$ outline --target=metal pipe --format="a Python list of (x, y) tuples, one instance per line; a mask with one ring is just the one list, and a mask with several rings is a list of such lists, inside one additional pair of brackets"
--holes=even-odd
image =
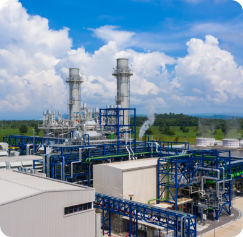
[(223, 183), (223, 194), (225, 191), (225, 169), (222, 167), (218, 168), (223, 170), (223, 180), (221, 180), (217, 182), (216, 183), (216, 188), (218, 191), (219, 193), (219, 184), (222, 183)]
[(27, 144), (26, 147), (27, 155), (30, 155), (30, 146), (34, 145), (32, 144)]
[(129, 154), (129, 160), (131, 160), (130, 153), (130, 152), (127, 146), (126, 147), (126, 148)]
[(79, 160), (81, 163), (82, 159), (82, 148), (79, 148)]
[(47, 177), (50, 177), (50, 162), (51, 154), (47, 155)]
[(43, 173), (46, 173), (46, 169), (45, 171), (46, 166), (45, 163), (46, 155), (43, 155), (43, 165), (42, 170), (43, 168)]
[[(202, 170), (216, 172), (218, 173), (217, 178), (212, 177), (208, 176), (202, 176), (201, 179), (201, 190), (204, 196), (204, 178), (205, 180), (207, 179), (214, 180), (218, 181), (216, 180), (220, 180), (220, 171), (219, 169), (205, 168), (201, 167), (197, 170)], [(218, 198), (219, 194), (216, 190), (217, 196)]]
[(187, 217), (188, 216), (183, 216), (181, 219), (181, 237), (183, 237), (184, 234), (183, 229), (183, 219)]
[(71, 178), (73, 178), (73, 164), (78, 163), (80, 163), (80, 161), (75, 161), (77, 162), (71, 162)]

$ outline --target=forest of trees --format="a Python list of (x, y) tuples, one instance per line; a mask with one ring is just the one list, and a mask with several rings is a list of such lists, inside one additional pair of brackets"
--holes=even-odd
[[(32, 128), (37, 127), (38, 127), (38, 123), (40, 123), (40, 121), (34, 120), (4, 120), (0, 122), (0, 127), (1, 129), (3, 124), (3, 129), (11, 128), (14, 129), (19, 129), (24, 127), (22, 126), (34, 127)], [(41, 122), (42, 124), (42, 121)]]
[[(160, 129), (161, 134), (173, 135), (173, 130), (170, 129), (171, 126), (180, 126), (180, 130), (184, 133), (190, 132), (188, 127), (195, 126), (197, 131), (198, 131), (197, 136), (209, 134), (215, 134), (217, 131), (217, 129), (221, 129), (224, 135), (226, 135), (230, 129), (236, 129), (238, 133), (243, 127), (243, 118), (234, 117), (234, 116), (230, 119), (211, 119), (205, 118), (201, 119), (197, 117), (190, 116), (182, 114), (176, 114), (172, 113), (166, 114), (155, 114), (155, 119), (154, 126), (159, 126), (159, 131)], [(136, 116), (136, 122), (137, 126), (141, 126), (147, 120), (147, 116)], [(134, 118), (131, 118), (131, 124), (134, 124)], [(152, 133), (149, 130), (148, 133)]]
[[(155, 114), (155, 119), (154, 126), (158, 126), (161, 134), (174, 135), (174, 131), (170, 128), (173, 126), (180, 126), (180, 130), (184, 133), (188, 133), (190, 126), (196, 127), (197, 136), (208, 134), (216, 134), (217, 129), (221, 129), (224, 135), (226, 135), (230, 129), (234, 128), (238, 133), (243, 127), (243, 118), (234, 117), (234, 116), (230, 119), (209, 119), (205, 118), (201, 119), (197, 117), (190, 116), (182, 114), (176, 114), (172, 113), (166, 114)], [(3, 123), (3, 129), (7, 128), (18, 129), (25, 132), (27, 128), (23, 129), (25, 126), (35, 128), (37, 135), (40, 131), (38, 128), (38, 124), (43, 122), (36, 120), (2, 120), (0, 126), (1, 128)], [(136, 116), (136, 122), (137, 126), (141, 126), (148, 118), (145, 116)], [(131, 124), (134, 124), (134, 117), (131, 117)], [(146, 133), (152, 134), (151, 128)]]

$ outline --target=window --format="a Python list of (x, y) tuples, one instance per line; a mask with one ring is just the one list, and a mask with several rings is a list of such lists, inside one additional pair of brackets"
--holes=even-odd
[(64, 215), (68, 215), (70, 214), (79, 212), (93, 208), (92, 207), (92, 203), (84, 203), (86, 204), (82, 204), (69, 207), (65, 207), (64, 210)]

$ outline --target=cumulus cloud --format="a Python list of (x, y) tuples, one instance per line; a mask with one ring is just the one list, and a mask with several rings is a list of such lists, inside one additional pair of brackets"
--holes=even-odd
[[(198, 39), (192, 39), (187, 43), (188, 49), (188, 54), (183, 58), (179, 58), (175, 70), (177, 75), (181, 78), (181, 82), (184, 86), (185, 90), (181, 93), (183, 98), (190, 93), (190, 88), (194, 88), (192, 92), (200, 94), (198, 98), (201, 100), (214, 102), (219, 105), (235, 99), (243, 99), (243, 71), (242, 67), (237, 65), (232, 55), (228, 51), (220, 49), (218, 39), (209, 35), (205, 37), (205, 41)], [(196, 99), (195, 102), (199, 102)], [(211, 107), (213, 107), (212, 103)]]
[(117, 30), (120, 28), (117, 26), (105, 25), (107, 26), (103, 26), (96, 29), (89, 29), (93, 31), (95, 36), (103, 40), (107, 43), (111, 41), (112, 41), (116, 42), (117, 46), (123, 48), (126, 44), (126, 46), (129, 45), (131, 46), (131, 42), (130, 44), (132, 38), (135, 34), (135, 32), (131, 32), (127, 31)]
[(63, 58), (58, 64), (56, 69), (65, 75), (68, 71), (68, 67), (79, 67), (83, 75), (84, 81), (82, 85), (82, 97), (84, 101), (94, 106), (98, 104), (100, 106), (104, 106), (104, 102), (106, 104), (115, 103), (114, 99), (116, 94), (116, 80), (112, 75), (112, 70), (116, 65), (116, 59), (119, 58), (125, 57), (129, 59), (129, 64), (133, 71), (133, 75), (131, 78), (131, 93), (132, 97), (131, 100), (133, 104), (139, 104), (140, 106), (147, 103), (148, 98), (152, 98), (160, 93), (161, 89), (158, 87), (159, 82), (169, 83), (167, 76), (168, 73), (166, 69), (167, 64), (173, 65), (177, 61), (171, 57), (167, 56), (163, 53), (158, 52), (146, 53), (139, 53), (131, 49), (119, 50), (116, 42), (111, 41), (92, 54), (87, 53), (83, 47), (76, 50), (72, 50), (68, 52), (67, 57)]
[[(68, 35), (68, 28), (57, 31), (50, 30), (48, 24), (48, 20), (39, 16), (30, 16), (17, 0), (8, 0), (0, 3), (0, 32), (1, 36), (0, 41), (0, 79), (1, 83), (0, 92), (0, 108), (4, 111), (26, 111), (36, 111), (42, 109), (55, 102), (56, 105), (59, 109), (66, 94), (65, 86), (61, 77), (56, 74), (55, 68), (61, 57), (65, 56), (66, 52), (70, 49), (72, 42)], [(55, 99), (60, 97), (60, 101)]]
[[(68, 67), (78, 67), (83, 75), (84, 82), (82, 85), (82, 100), (91, 104), (91, 106), (98, 106), (102, 107), (107, 104), (115, 104), (116, 84), (116, 80), (111, 74), (113, 66), (115, 68), (116, 58), (121, 57), (128, 57), (133, 67), (134, 74), (131, 81), (131, 85), (132, 101), (141, 105), (150, 98), (158, 95), (161, 91), (159, 84), (162, 81), (169, 83), (167, 76), (166, 64), (172, 65), (177, 61), (161, 52), (143, 53), (139, 53), (131, 49), (127, 49), (127, 43), (134, 34), (133, 32), (119, 31), (117, 27), (106, 26), (93, 30), (96, 37), (101, 38), (106, 41), (106, 44), (92, 54), (88, 53), (83, 47), (76, 49), (71, 49), (72, 41), (69, 37), (67, 27), (57, 31), (49, 29), (48, 20), (39, 16), (30, 16), (27, 12), (17, 0), (9, 0), (0, 6), (0, 32), (2, 37), (0, 39), (0, 94), (0, 108), (5, 112), (13, 111), (32, 114), (37, 111), (41, 115), (41, 111), (45, 109), (53, 109), (57, 110), (66, 109), (66, 104), (68, 91), (64, 79), (68, 74)], [(161, 97), (160, 102), (164, 100)]]
[[(82, 101), (87, 103), (92, 107), (103, 107), (107, 104), (115, 104), (116, 86), (116, 80), (112, 75), (112, 68), (116, 66), (116, 58), (127, 57), (133, 72), (131, 79), (131, 104), (142, 111), (149, 104), (159, 110), (155, 112), (173, 111), (182, 112), (189, 108), (196, 111), (207, 108), (213, 109), (218, 108), (233, 108), (232, 103), (243, 99), (243, 67), (238, 66), (230, 52), (221, 49), (217, 38), (209, 35), (204, 40), (193, 38), (187, 43), (188, 53), (183, 57), (176, 59), (162, 52), (161, 47), (153, 52), (149, 51), (138, 52), (130, 47), (140, 41), (140, 47), (144, 46), (135, 32), (125, 31), (113, 26), (104, 26), (93, 30), (94, 36), (103, 40), (106, 44), (92, 53), (87, 52), (84, 47), (72, 49), (72, 41), (69, 37), (67, 27), (57, 31), (49, 29), (48, 20), (39, 16), (30, 16), (17, 0), (10, 0), (0, 4), (0, 109), (6, 113), (14, 110), (16, 118), (19, 113), (29, 113), (28, 118), (35, 113), (41, 116), (41, 111), (47, 109), (66, 110), (68, 94), (65, 78), (70, 67), (79, 67), (84, 81), (82, 88)], [(176, 67), (168, 72), (168, 66)]]

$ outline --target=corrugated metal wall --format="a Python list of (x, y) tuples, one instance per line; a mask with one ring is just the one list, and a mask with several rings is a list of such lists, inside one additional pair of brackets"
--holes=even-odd
[(14, 237), (95, 237), (95, 211), (94, 209), (67, 216), (64, 216), (64, 207), (66, 207), (89, 202), (93, 202), (95, 198), (95, 194), (94, 190), (90, 190), (75, 191), (65, 191), (44, 193), (11, 203), (0, 206), (0, 226), (2, 230), (7, 236)]
[(93, 185), (95, 189), (95, 191), (101, 193), (114, 196), (117, 197), (121, 197), (120, 193), (121, 194), (123, 194), (123, 181), (122, 170), (110, 166), (102, 165), (95, 165), (94, 168), (94, 178)]
[(128, 171), (123, 172), (123, 195), (125, 195), (127, 199), (129, 199), (129, 195), (133, 193), (132, 200), (135, 201), (144, 203), (148, 203), (148, 200), (155, 199), (157, 196), (157, 171), (156, 166), (152, 167), (147, 168)]
[[(121, 194), (125, 195), (125, 199), (129, 199), (129, 194), (134, 193), (132, 200), (144, 203), (148, 203), (148, 199), (149, 200), (157, 198), (157, 164), (149, 166), (134, 168), (135, 169), (125, 170), (119, 169), (119, 168), (107, 165), (94, 165), (94, 187), (96, 191), (104, 194), (111, 195), (118, 197), (121, 197), (120, 193)], [(165, 197), (166, 192), (163, 196)]]

